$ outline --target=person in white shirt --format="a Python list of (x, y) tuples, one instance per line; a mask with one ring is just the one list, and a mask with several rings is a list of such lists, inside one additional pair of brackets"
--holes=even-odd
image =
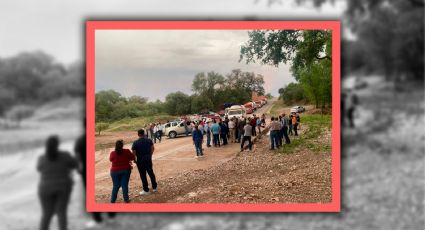
[(164, 125), (160, 124), (162, 123), (160, 121), (157, 126), (157, 130), (158, 128), (157, 132), (158, 132), (157, 136), (160, 143), (161, 143), (163, 132)]
[(228, 123), (229, 128), (230, 138), (229, 138), (231, 143), (235, 143), (236, 141), (235, 134), (236, 132), (235, 127), (235, 123), (234, 118), (231, 118)]
[(159, 139), (158, 136), (158, 124), (154, 124), (153, 129), (153, 140), (155, 144), (156, 142), (156, 140)]
[(249, 118), (244, 127), (244, 131), (243, 138), (241, 144), (241, 153), (244, 149), (244, 145), (245, 141), (248, 141), (249, 145), (249, 149), (252, 150), (252, 143), (251, 139), (252, 133), (252, 126), (250, 125), (251, 119), (252, 118)]
[(209, 120), (205, 123), (204, 128), (204, 133), (206, 134), (207, 140), (207, 147), (211, 147), (211, 123)]

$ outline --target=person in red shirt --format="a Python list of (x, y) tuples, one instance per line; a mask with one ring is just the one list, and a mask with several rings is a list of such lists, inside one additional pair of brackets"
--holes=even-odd
[(110, 153), (110, 161), (112, 162), (112, 166), (110, 172), (113, 183), (113, 186), (111, 198), (111, 203), (115, 203), (120, 187), (122, 188), (123, 194), (124, 202), (129, 203), (128, 186), (132, 168), (132, 161), (135, 161), (135, 155), (128, 149), (123, 148), (124, 145), (123, 140), (116, 141), (115, 150)]

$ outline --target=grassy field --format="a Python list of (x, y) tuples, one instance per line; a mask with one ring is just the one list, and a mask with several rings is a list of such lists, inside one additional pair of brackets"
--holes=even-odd
[[(326, 132), (330, 132), (332, 125), (332, 116), (328, 114), (324, 115), (316, 114), (317, 110), (309, 106), (305, 106), (308, 107), (307, 112), (301, 114), (301, 125), (304, 130), (304, 134), (299, 136), (296, 138), (291, 138), (291, 145), (285, 145), (283, 149), (282, 147), (279, 152), (287, 154), (296, 152), (302, 148), (306, 148), (315, 152), (324, 152), (331, 151), (331, 144), (325, 144), (317, 140)], [(282, 110), (288, 114), (290, 108), (280, 100), (275, 103), (270, 111), (270, 116), (277, 116), (282, 113)]]
[(134, 131), (139, 129), (143, 127), (147, 124), (154, 122), (159, 122), (163, 123), (167, 121), (168, 120), (172, 120), (176, 118), (175, 116), (171, 116), (166, 114), (162, 114), (158, 115), (146, 117), (130, 118), (127, 118), (117, 121), (110, 123), (108, 129), (104, 130), (109, 132), (120, 131)]
[(314, 152), (331, 152), (331, 147), (330, 142), (325, 144), (321, 141), (317, 139), (322, 138), (326, 131), (327, 132), (330, 133), (332, 116), (330, 115), (302, 115), (301, 125), (305, 129), (304, 134), (297, 137), (291, 139), (291, 145), (286, 145), (280, 149), (280, 153), (284, 153), (286, 154), (293, 153), (300, 149), (308, 149)]
[(277, 100), (272, 107), (269, 114), (271, 116), (278, 116), (284, 108), (289, 107), (285, 105), (284, 104), (282, 100)]

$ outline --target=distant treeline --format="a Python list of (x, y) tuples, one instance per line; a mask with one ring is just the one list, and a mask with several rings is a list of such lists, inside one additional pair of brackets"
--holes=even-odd
[(30, 108), (44, 103), (53, 100), (66, 96), (77, 97), (83, 97), (85, 94), (85, 83), (84, 66), (80, 63), (76, 63), (69, 66), (66, 66), (55, 61), (53, 57), (42, 52), (39, 51), (35, 52), (25, 52), (12, 57), (4, 58), (0, 58), (0, 117), (6, 116), (9, 111), (19, 114), (29, 113)]
[(179, 91), (169, 93), (166, 97), (164, 102), (158, 100), (154, 102), (149, 102), (147, 98), (138, 96), (126, 97), (115, 91), (111, 90), (97, 92), (95, 100), (96, 106), (96, 122), (109, 122), (119, 120), (125, 118), (130, 118), (144, 116), (150, 116), (162, 114), (177, 115), (181, 115), (197, 113), (211, 110), (216, 111), (222, 109), (222, 105), (226, 102), (230, 102), (242, 104), (251, 100), (251, 93), (254, 91), (262, 95), (264, 94), (264, 80), (262, 75), (251, 72), (242, 72), (239, 68), (224, 76), (213, 71), (206, 73), (199, 73), (195, 75), (192, 84), (193, 95), (189, 95)]

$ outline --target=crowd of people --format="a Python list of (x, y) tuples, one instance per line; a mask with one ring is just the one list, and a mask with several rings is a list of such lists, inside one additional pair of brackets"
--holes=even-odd
[[(251, 137), (259, 135), (261, 139), (262, 130), (266, 127), (266, 118), (265, 114), (258, 116), (255, 114), (249, 117), (228, 117), (216, 119), (210, 119), (204, 118), (198, 121), (190, 121), (186, 119), (184, 120), (185, 134), (187, 136), (192, 135), (192, 140), (195, 147), (196, 154), (195, 158), (202, 157), (204, 156), (202, 145), (205, 143), (207, 148), (214, 147), (218, 148), (229, 144), (230, 143), (240, 143), (241, 151), (243, 151), (247, 142), (250, 150), (252, 149), (252, 144)], [(284, 113), (276, 117), (272, 117), (269, 125), (271, 149), (275, 149), (282, 146), (282, 140), (284, 140), (286, 144), (290, 144), (290, 140), (289, 135), (298, 136), (298, 131), (300, 128), (300, 116), (298, 112), (291, 112), (288, 116)], [(155, 144), (158, 139), (160, 143), (164, 125), (160, 122), (148, 124), (144, 129), (147, 138), (151, 139)]]
[[(38, 160), (37, 169), (41, 175), (41, 179), (39, 187), (39, 197), (42, 209), (42, 216), (39, 229), (48, 229), (53, 215), (57, 213), (59, 229), (67, 229), (67, 208), (72, 190), (73, 184), (71, 172), (77, 169), (81, 174), (84, 187), (86, 187), (86, 138), (84, 133), (77, 141), (75, 147), (76, 159), (70, 153), (59, 150), (59, 139), (56, 135), (49, 137), (46, 142), (46, 152)], [(264, 128), (269, 128), (271, 149), (275, 149), (287, 144), (291, 143), (289, 135), (298, 135), (297, 131), (300, 123), (300, 117), (298, 113), (292, 113), (288, 116), (284, 113), (277, 117), (271, 117), (271, 122), (266, 126), (266, 115), (239, 118), (235, 117), (220, 119), (203, 120), (189, 123), (192, 128), (192, 140), (195, 147), (196, 158), (204, 156), (203, 143), (206, 136), (206, 148), (214, 147), (218, 148), (233, 143), (240, 143), (240, 150), (244, 151), (246, 142), (249, 150), (252, 150), (252, 137), (258, 135), (260, 139)], [(163, 124), (159, 122), (150, 124), (143, 129), (137, 131), (138, 139), (132, 143), (131, 150), (124, 148), (124, 140), (116, 140), (115, 148), (110, 154), (109, 159), (111, 163), (110, 174), (112, 181), (111, 203), (115, 203), (120, 189), (122, 190), (124, 203), (130, 203), (129, 190), (129, 182), (132, 169), (137, 166), (143, 189), (139, 194), (144, 195), (151, 194), (147, 177), (149, 176), (153, 193), (158, 192), (158, 186), (153, 168), (152, 158), (157, 140), (161, 142)], [(93, 212), (92, 227), (102, 222), (101, 212)], [(114, 217), (116, 213), (107, 213), (110, 218)]]
[(162, 139), (164, 126), (165, 125), (160, 122), (156, 122), (158, 123), (151, 123), (146, 125), (144, 129), (147, 136), (155, 143), (158, 141), (160, 143)]

